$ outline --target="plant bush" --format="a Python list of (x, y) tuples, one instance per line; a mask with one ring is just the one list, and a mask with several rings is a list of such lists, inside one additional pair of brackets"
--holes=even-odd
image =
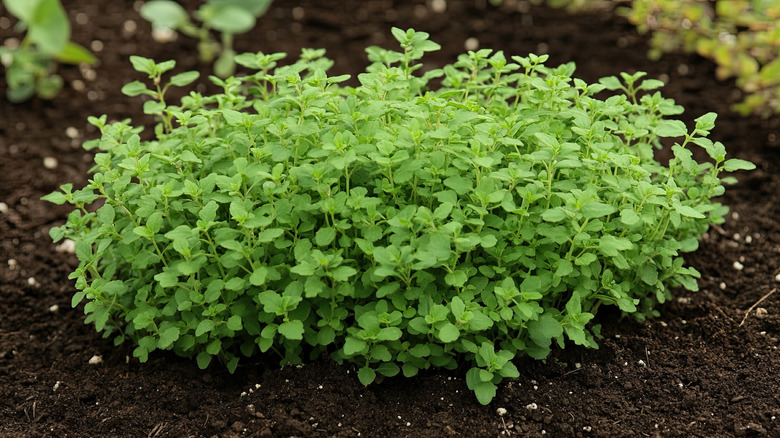
[(63, 79), (55, 73), (57, 62), (72, 64), (86, 63), (91, 64), (96, 60), (91, 53), (81, 46), (70, 41), (71, 28), (65, 10), (59, 0), (3, 0), (3, 4), (11, 14), (18, 19), (17, 30), (26, 31), (24, 39), (17, 45), (0, 47), (0, 62), (4, 66), (7, 85), (6, 95), (10, 102), (17, 103), (28, 99), (35, 95), (44, 99), (53, 99), (63, 87)]
[[(70, 278), (77, 280), (73, 306), (85, 301), (86, 321), (121, 344), (126, 338), (137, 344), (133, 354), (143, 363), (154, 350), (173, 350), (205, 367), (217, 356), (234, 372), (239, 356), (274, 351), (285, 365), (327, 353), (335, 360), (356, 363), (364, 385), (384, 376), (412, 376), (422, 369), (470, 364), (466, 382), (483, 404), (490, 402), (501, 379), (519, 376), (511, 360), (521, 353), (545, 359), (554, 343), (595, 347), (600, 328), (589, 324), (600, 305), (616, 306), (640, 319), (657, 314), (653, 306), (670, 298), (670, 287), (697, 288), (697, 270), (685, 266), (680, 253), (697, 249), (697, 238), (713, 223), (721, 223), (727, 208), (710, 199), (724, 192), (720, 172), (751, 168), (750, 162), (726, 159), (723, 145), (706, 139), (717, 115), (702, 115), (690, 133), (681, 121), (668, 118), (683, 110), (654, 90), (662, 84), (639, 73), (589, 84), (573, 77), (574, 64), (545, 67), (546, 56), (510, 57), (487, 50), (462, 54), (454, 64), (417, 75), (423, 53), (440, 48), (425, 32), (392, 30), (403, 51), (368, 48), (371, 63), (355, 87), (339, 85), (347, 76), (328, 77), (324, 50), (306, 50), (294, 65), (276, 67), (283, 54), (241, 54), (235, 61), (257, 73), (215, 81), (224, 91), (211, 97), (192, 92), (177, 106), (166, 104), (160, 77), (174, 65), (133, 57), (133, 66), (153, 78), (153, 89), (136, 82), (125, 87), (126, 94), (151, 96), (144, 109), (161, 117), (154, 140), (143, 142), (130, 122), (105, 124), (106, 117), (89, 119), (103, 134), (84, 146), (99, 149), (88, 186), (76, 191), (69, 183), (44, 199), (76, 206), (65, 225), (51, 229), (53, 239), (73, 238), (80, 264)], [(667, 167), (653, 158), (664, 137), (681, 138)], [(703, 147), (713, 160), (698, 164), (687, 147)], [(185, 85), (197, 79), (196, 72), (172, 76), (171, 85)], [(604, 89), (617, 93), (604, 101), (593, 96)], [(442, 87), (432, 92), (427, 81), (439, 77)]]

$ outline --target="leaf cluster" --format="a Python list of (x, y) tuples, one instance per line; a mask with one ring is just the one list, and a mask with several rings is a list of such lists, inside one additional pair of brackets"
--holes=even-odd
[(61, 77), (55, 73), (57, 62), (72, 64), (86, 63), (91, 64), (95, 62), (94, 56), (86, 49), (70, 40), (70, 23), (63, 7), (59, 0), (3, 0), (3, 4), (12, 15), (19, 19), (16, 29), (21, 32), (27, 32), (21, 43), (16, 47), (0, 46), (0, 61), (5, 69), (5, 75), (8, 86), (6, 93), (8, 100), (15, 103), (24, 101), (35, 95), (43, 99), (53, 99), (62, 89), (63, 82)]
[[(224, 78), (232, 75), (235, 70), (234, 58), (236, 54), (233, 48), (233, 35), (247, 32), (255, 27), (257, 18), (265, 14), (272, 0), (209, 0), (202, 4), (193, 14), (201, 23), (200, 25), (193, 23), (187, 10), (176, 2), (169, 0), (153, 0), (144, 3), (140, 10), (140, 15), (151, 23), (155, 29), (173, 30), (198, 39), (198, 49), (200, 60), (205, 63), (214, 62), (214, 71), (217, 76)], [(221, 36), (219, 43), (212, 37), (211, 30), (219, 32)]]
[[(235, 61), (258, 72), (248, 76), (213, 80), (224, 92), (208, 96), (193, 92), (177, 106), (164, 103), (161, 77), (173, 64), (134, 57), (133, 67), (148, 74), (155, 85), (132, 84), (123, 91), (153, 97), (147, 104), (161, 118), (153, 141), (142, 141), (129, 121), (106, 124), (106, 116), (91, 119), (103, 136), (84, 145), (99, 150), (88, 186), (76, 191), (69, 183), (44, 199), (76, 206), (64, 226), (51, 229), (53, 239), (73, 238), (80, 263), (73, 275), (77, 289), (72, 305), (85, 302), (86, 321), (118, 343), (128, 338), (137, 345), (133, 354), (143, 362), (155, 349), (172, 350), (206, 367), (216, 356), (235, 371), (240, 357), (273, 351), (285, 365), (323, 354), (358, 365), (363, 384), (398, 374), (409, 376), (433, 367), (452, 369), (468, 363), (467, 382), (482, 404), (491, 400), (501, 379), (519, 376), (512, 359), (522, 354), (541, 359), (567, 342), (595, 348), (600, 329), (590, 323), (600, 305), (614, 306), (640, 319), (658, 314), (653, 306), (670, 298), (670, 287), (697, 288), (697, 270), (685, 266), (680, 253), (694, 250), (709, 224), (722, 222), (727, 208), (711, 200), (725, 191), (720, 173), (753, 166), (742, 160), (726, 160), (724, 145), (707, 139), (716, 114), (700, 116), (691, 132), (674, 116), (683, 110), (655, 90), (662, 84), (639, 73), (606, 78), (593, 85), (572, 77), (575, 65), (545, 67), (546, 56), (510, 57), (486, 49), (461, 55), (454, 64), (419, 74), (423, 54), (440, 48), (425, 33), (392, 29), (401, 51), (367, 48), (370, 64), (357, 87), (340, 86), (347, 76), (328, 77), (324, 50), (305, 50), (294, 65), (276, 66), (284, 54), (241, 54)], [(677, 139), (668, 167), (653, 156), (665, 136)], [(703, 147), (712, 159), (702, 164), (693, 159), (689, 147)], [(171, 77), (169, 84), (186, 86), (197, 75), (186, 73)], [(593, 95), (611, 89), (615, 94), (603, 101)], [(439, 77), (443, 85), (434, 92), (427, 83)]]
[(63, 87), (63, 79), (55, 73), (57, 62), (73, 64), (84, 63), (92, 64), (95, 60), (92, 54), (81, 46), (70, 41), (71, 28), (65, 10), (59, 0), (3, 0), (3, 4), (10, 13), (19, 19), (16, 29), (27, 34), (17, 47), (0, 46), (0, 61), (4, 67), (8, 87), (6, 93), (8, 100), (15, 103), (29, 99), (34, 95), (46, 99), (53, 99)]

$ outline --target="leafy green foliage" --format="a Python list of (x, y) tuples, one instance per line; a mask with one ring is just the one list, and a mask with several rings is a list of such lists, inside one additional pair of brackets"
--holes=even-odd
[[(204, 3), (193, 15), (202, 23), (199, 27), (191, 21), (188, 12), (179, 4), (171, 0), (151, 0), (143, 4), (140, 11), (141, 16), (152, 23), (155, 28), (174, 30), (199, 40), (198, 47), (199, 55), (202, 62), (207, 63), (214, 61), (214, 70), (217, 75), (223, 78), (233, 75), (235, 68), (234, 58), (236, 54), (233, 49), (233, 35), (247, 32), (255, 27), (256, 19), (264, 14), (271, 4), (271, 0), (210, 0)], [(211, 35), (212, 30), (219, 32), (221, 36), (221, 42), (217, 42)]]
[(29, 99), (34, 95), (46, 99), (53, 99), (63, 87), (63, 79), (55, 73), (56, 62), (73, 64), (84, 63), (94, 64), (95, 58), (83, 47), (70, 41), (70, 27), (65, 10), (59, 0), (3, 0), (4, 5), (10, 13), (19, 19), (18, 29), (27, 31), (25, 38), (17, 47), (0, 46), (0, 61), (5, 68), (8, 88), (6, 92), (8, 100), (15, 103)]
[[(80, 263), (73, 275), (77, 289), (72, 305), (85, 302), (86, 321), (118, 343), (130, 338), (137, 346), (133, 355), (144, 362), (155, 349), (172, 350), (206, 367), (216, 355), (233, 372), (240, 356), (272, 351), (287, 365), (323, 354), (359, 365), (358, 378), (365, 384), (393, 375), (413, 376), (423, 369), (470, 364), (466, 381), (481, 403), (490, 403), (501, 380), (519, 376), (512, 359), (523, 353), (541, 359), (568, 341), (595, 349), (600, 328), (589, 324), (600, 306), (612, 305), (640, 319), (658, 314), (653, 305), (670, 299), (670, 287), (697, 288), (697, 270), (684, 266), (680, 253), (693, 250), (710, 223), (721, 223), (727, 208), (710, 200), (724, 192), (720, 172), (753, 167), (748, 161), (726, 160), (724, 145), (707, 139), (716, 114), (700, 116), (693, 131), (671, 118), (683, 110), (655, 90), (661, 84), (638, 73), (589, 84), (573, 77), (574, 64), (545, 67), (546, 56), (511, 57), (487, 50), (462, 54), (454, 64), (416, 76), (423, 53), (440, 48), (425, 33), (392, 29), (403, 50), (367, 49), (371, 63), (356, 88), (338, 85), (348, 77), (327, 77), (323, 50), (305, 50), (296, 64), (275, 67), (282, 54), (242, 54), (236, 61), (259, 72), (249, 76), (214, 80), (225, 92), (210, 96), (192, 93), (177, 106), (165, 104), (161, 76), (174, 65), (133, 57), (133, 67), (151, 77), (153, 88), (135, 82), (124, 88), (128, 95), (150, 95), (149, 110), (161, 118), (153, 141), (142, 141), (129, 122), (106, 124), (106, 116), (89, 119), (103, 134), (84, 146), (99, 149), (89, 184), (76, 192), (69, 183), (44, 199), (76, 206), (65, 225), (51, 229), (53, 239), (73, 238)], [(678, 137), (668, 167), (653, 158), (661, 137)], [(696, 163), (688, 147), (704, 147), (712, 161)], [(195, 77), (185, 72), (169, 80), (183, 86)], [(443, 86), (432, 92), (426, 82), (441, 77)], [(606, 89), (617, 93), (603, 101), (593, 96)]]

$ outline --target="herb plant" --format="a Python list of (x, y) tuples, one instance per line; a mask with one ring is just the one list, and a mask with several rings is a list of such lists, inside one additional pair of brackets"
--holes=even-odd
[(55, 73), (57, 62), (73, 64), (84, 63), (92, 64), (95, 60), (91, 53), (81, 46), (70, 41), (70, 25), (65, 11), (59, 0), (3, 0), (3, 4), (9, 12), (19, 19), (17, 30), (26, 31), (24, 39), (17, 47), (0, 46), (0, 62), (5, 68), (6, 79), (8, 87), (6, 93), (8, 100), (12, 102), (19, 102), (29, 99), (34, 95), (46, 99), (53, 99), (63, 87), (63, 79)]
[[(214, 71), (218, 76), (225, 78), (232, 75), (235, 70), (234, 58), (236, 54), (233, 48), (233, 35), (244, 33), (255, 27), (256, 19), (265, 14), (272, 0), (210, 0), (204, 3), (193, 15), (203, 23), (199, 26), (191, 21), (188, 12), (179, 4), (170, 0), (152, 0), (143, 4), (140, 11), (141, 16), (152, 23), (155, 28), (173, 30), (198, 39), (198, 49), (200, 60), (205, 63), (214, 62)], [(212, 29), (221, 33), (221, 39), (218, 43), (211, 35)]]
[[(600, 306), (614, 306), (640, 319), (658, 314), (653, 305), (671, 298), (670, 287), (697, 288), (697, 270), (685, 266), (680, 253), (693, 250), (710, 223), (721, 223), (728, 208), (710, 199), (725, 192), (720, 172), (752, 168), (749, 162), (726, 158), (723, 144), (706, 139), (717, 115), (700, 116), (692, 130), (671, 117), (683, 109), (654, 91), (662, 82), (636, 74), (605, 78), (593, 85), (572, 77), (574, 64), (545, 67), (546, 56), (510, 57), (487, 49), (465, 54), (442, 69), (417, 74), (424, 53), (440, 48), (425, 33), (392, 29), (403, 50), (367, 49), (371, 63), (355, 88), (339, 85), (347, 76), (327, 77), (324, 50), (305, 50), (294, 65), (276, 67), (283, 54), (241, 54), (236, 61), (258, 73), (224, 80), (211, 78), (224, 92), (209, 96), (192, 93), (177, 106), (165, 102), (162, 75), (174, 65), (133, 57), (133, 66), (153, 79), (151, 89), (138, 82), (125, 86), (126, 94), (150, 96), (144, 108), (160, 117), (155, 140), (142, 141), (130, 122), (106, 123), (106, 116), (89, 119), (103, 134), (84, 146), (99, 149), (88, 186), (75, 191), (69, 183), (44, 199), (76, 206), (64, 225), (51, 230), (52, 239), (73, 238), (80, 264), (70, 278), (77, 280), (73, 306), (85, 301), (86, 321), (119, 343), (129, 339), (137, 345), (132, 355), (144, 362), (155, 349), (172, 350), (206, 367), (216, 356), (234, 372), (240, 357), (271, 351), (287, 365), (323, 354), (358, 365), (363, 384), (400, 373), (411, 377), (423, 369), (468, 364), (467, 383), (482, 404), (490, 403), (501, 379), (519, 376), (512, 359), (524, 353), (540, 360), (566, 341), (595, 348), (600, 326), (589, 324)], [(678, 139), (667, 167), (653, 157), (664, 136)], [(186, 72), (172, 77), (168, 85), (186, 85), (198, 75)], [(689, 147), (705, 148), (712, 161), (695, 162)], [(604, 101), (593, 96), (604, 89), (617, 93)], [(428, 89), (429, 79), (442, 78), (442, 88)]]

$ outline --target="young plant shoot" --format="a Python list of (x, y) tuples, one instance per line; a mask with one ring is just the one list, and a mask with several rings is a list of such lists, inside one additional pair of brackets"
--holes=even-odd
[[(367, 49), (371, 63), (355, 87), (340, 85), (348, 76), (328, 77), (324, 50), (306, 50), (294, 65), (276, 67), (283, 54), (241, 54), (235, 61), (257, 73), (214, 81), (224, 92), (208, 96), (192, 92), (177, 107), (164, 100), (165, 86), (128, 85), (126, 93), (151, 97), (144, 107), (161, 118), (153, 140), (143, 142), (130, 122), (106, 123), (106, 116), (89, 119), (103, 134), (84, 146), (99, 149), (88, 186), (75, 191), (70, 183), (44, 199), (76, 206), (65, 224), (50, 231), (54, 240), (73, 238), (80, 264), (72, 276), (78, 289), (72, 304), (85, 303), (86, 321), (117, 342), (132, 341), (140, 362), (158, 348), (196, 359), (203, 369), (216, 357), (234, 372), (241, 356), (270, 352), (289, 365), (328, 353), (336, 362), (353, 362), (364, 385), (397, 373), (412, 377), (424, 368), (468, 366), (467, 383), (482, 404), (491, 402), (501, 379), (519, 376), (512, 359), (522, 354), (545, 359), (554, 345), (598, 346), (599, 326), (590, 324), (598, 308), (611, 305), (640, 319), (657, 315), (654, 305), (669, 300), (671, 287), (697, 288), (698, 271), (684, 265), (681, 253), (694, 250), (710, 224), (722, 222), (727, 208), (711, 199), (725, 192), (721, 173), (753, 167), (746, 161), (727, 158), (723, 144), (706, 139), (717, 115), (700, 116), (692, 130), (674, 118), (683, 109), (656, 91), (663, 83), (636, 74), (605, 78), (595, 85), (573, 78), (574, 64), (545, 67), (546, 56), (510, 57), (486, 49), (461, 55), (454, 64), (418, 75), (424, 53), (440, 49), (425, 33), (392, 29), (402, 50)], [(132, 65), (157, 83), (174, 64), (135, 57)], [(653, 157), (663, 138), (674, 138), (673, 158), (664, 166)], [(169, 83), (180, 87), (197, 79), (194, 73), (173, 76)], [(712, 160), (697, 163), (689, 149), (703, 148)], [(442, 78), (438, 91), (427, 86), (431, 78)], [(605, 100), (593, 97), (606, 89), (615, 93)]]

